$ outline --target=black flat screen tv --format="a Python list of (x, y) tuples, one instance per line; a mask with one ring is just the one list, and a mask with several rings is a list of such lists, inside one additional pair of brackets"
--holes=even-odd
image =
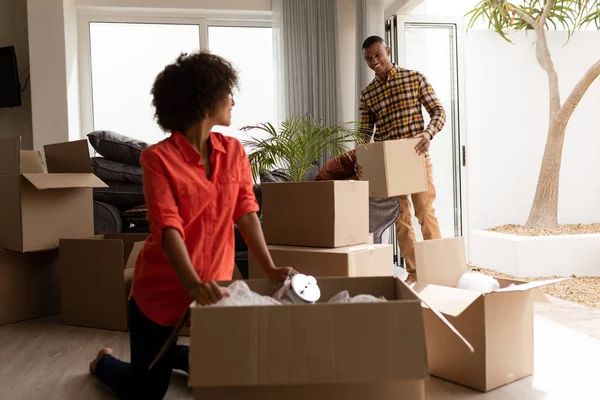
[(16, 55), (15, 48), (14, 46), (9, 46), (7, 47), (0, 47), (0, 108), (21, 106), (21, 88), (19, 78)]

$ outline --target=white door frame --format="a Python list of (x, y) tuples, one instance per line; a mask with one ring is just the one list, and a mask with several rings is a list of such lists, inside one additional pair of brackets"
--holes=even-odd
[(456, 30), (457, 48), (458, 110), (460, 150), (459, 148), (460, 168), (460, 176), (461, 226), (466, 248), (467, 259), (470, 263), (470, 231), (468, 199), (468, 159), (466, 154), (467, 144), (466, 111), (467, 104), (465, 94), (466, 90), (465, 79), (465, 50), (464, 46), (465, 32), (464, 20), (462, 18), (452, 17), (409, 15), (396, 14), (396, 18), (398, 35), (397, 37), (398, 49), (397, 53), (399, 66), (406, 65), (406, 55), (401, 47), (405, 40), (405, 25), (408, 23), (414, 23), (454, 25)]

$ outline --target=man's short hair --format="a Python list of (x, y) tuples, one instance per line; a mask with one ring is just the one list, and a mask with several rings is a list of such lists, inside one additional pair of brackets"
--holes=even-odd
[(385, 43), (384, 39), (381, 37), (376, 35), (372, 35), (365, 39), (362, 45), (363, 50), (368, 48), (375, 44), (380, 43)]

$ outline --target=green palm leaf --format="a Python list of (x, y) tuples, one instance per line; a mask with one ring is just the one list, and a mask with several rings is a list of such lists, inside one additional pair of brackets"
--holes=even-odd
[(269, 123), (262, 123), (255, 126), (246, 126), (241, 130), (250, 131), (256, 130), (261, 131), (262, 137), (266, 133), (267, 138), (255, 137), (242, 141), (248, 152), (248, 158), (251, 164), (253, 177), (257, 181), (261, 171), (280, 169), (290, 181), (303, 181), (323, 156), (335, 157), (340, 155), (355, 143), (360, 144), (367, 142), (368, 138), (359, 124), (354, 122), (348, 122), (326, 127), (319, 121), (307, 114), (302, 116), (293, 116), (282, 122), (278, 131)]
[[(482, 0), (471, 10), (464, 15), (468, 18), (467, 31), (473, 28), (477, 21), (481, 20), (487, 23), (489, 29), (493, 30), (506, 40), (512, 43), (507, 34), (512, 31), (525, 30), (530, 30), (534, 27), (512, 10), (519, 10), (535, 20), (539, 21), (548, 0), (522, 0), (514, 4), (506, 0)], [(544, 25), (546, 29), (551, 27), (555, 29), (559, 27), (567, 31), (567, 44), (575, 31), (593, 24), (596, 28), (600, 30), (600, 0), (554, 0), (552, 7)]]

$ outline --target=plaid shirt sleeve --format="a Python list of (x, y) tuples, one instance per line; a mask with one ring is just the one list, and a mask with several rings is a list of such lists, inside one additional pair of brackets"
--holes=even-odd
[(443, 128), (446, 120), (446, 113), (441, 103), (428, 80), (424, 75), (420, 75), (419, 82), (419, 99), (421, 103), (425, 107), (431, 118), (426, 131), (430, 133), (432, 138)]
[(369, 109), (366, 100), (366, 96), (364, 92), (361, 95), (359, 106), (360, 114), (360, 121), (361, 129), (365, 135), (372, 136), (376, 118), (375, 114)]

